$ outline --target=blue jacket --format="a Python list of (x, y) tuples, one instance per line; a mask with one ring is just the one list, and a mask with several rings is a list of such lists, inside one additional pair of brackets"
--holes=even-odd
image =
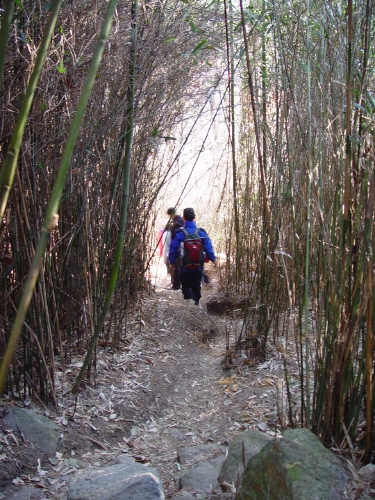
[[(185, 239), (185, 235), (182, 230), (178, 230), (170, 244), (169, 255), (169, 262), (174, 265), (179, 256), (180, 245)], [(202, 240), (204, 249), (209, 260), (215, 263), (216, 257), (212, 245), (211, 241), (207, 234), (203, 229), (199, 229), (198, 233)], [(185, 221), (185, 228), (187, 232), (191, 234), (195, 232), (197, 226), (195, 221)], [(182, 269), (182, 272), (195, 272), (191, 270)], [(198, 270), (202, 271), (202, 266)]]

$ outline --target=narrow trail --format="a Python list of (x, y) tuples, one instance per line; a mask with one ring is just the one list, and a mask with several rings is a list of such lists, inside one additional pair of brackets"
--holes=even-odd
[[(96, 388), (89, 390), (90, 398), (86, 400), (87, 392), (82, 395), (74, 417), (79, 432), (83, 423), (91, 441), (83, 440), (80, 455), (90, 463), (107, 461), (121, 453), (127, 453), (158, 470), (168, 498), (178, 490), (178, 477), (188, 464), (180, 465), (179, 449), (204, 443), (215, 443), (225, 447), (239, 433), (249, 428), (257, 428), (274, 435), (275, 429), (274, 425), (278, 419), (276, 405), (276, 384), (282, 375), (281, 361), (276, 350), (265, 364), (259, 365), (247, 360), (246, 364), (239, 361), (236, 369), (226, 370), (224, 360), (226, 330), (234, 325), (227, 319), (209, 315), (206, 311), (206, 303), (214, 289), (204, 288), (202, 295), (202, 308), (192, 305), (187, 307), (180, 291), (171, 291), (159, 286), (155, 295), (143, 299), (139, 315), (128, 334), (131, 340), (124, 353), (116, 355), (117, 361), (112, 359), (102, 351), (98, 358), (99, 373)], [(104, 449), (95, 448), (95, 440), (101, 443)], [(80, 441), (81, 437), (71, 435), (72, 440)], [(87, 453), (87, 445), (95, 451)], [(83, 414), (84, 422), (78, 421)]]
[(149, 317), (153, 332), (162, 348), (162, 355), (157, 357), (149, 373), (150, 388), (155, 398), (150, 408), (150, 417), (145, 426), (145, 431), (135, 442), (135, 447), (142, 453), (147, 450), (151, 465), (158, 469), (167, 491), (175, 489), (175, 478), (181, 468), (178, 462), (178, 448), (202, 443), (213, 442), (225, 446), (238, 434), (248, 428), (258, 428), (272, 432), (271, 424), (277, 420), (277, 413), (275, 405), (275, 382), (281, 374), (281, 364), (274, 359), (262, 365), (239, 363), (237, 369), (226, 370), (224, 360), (226, 330), (232, 326), (228, 319), (208, 315), (206, 311), (206, 303), (212, 293), (213, 289), (204, 289), (202, 295), (202, 310), (193, 305), (187, 308), (180, 292), (161, 291), (157, 294), (154, 317)]
[[(59, 403), (59, 413), (54, 420), (61, 425), (60, 463), (69, 465), (58, 468), (47, 462), (42, 464), (47, 474), (46, 488), (52, 498), (65, 500), (69, 478), (75, 471), (112, 463), (118, 455), (127, 454), (157, 470), (163, 483), (167, 498), (173, 497), (178, 490), (178, 476), (195, 463), (180, 463), (179, 450), (200, 444), (213, 443), (225, 448), (239, 433), (250, 428), (259, 429), (274, 436), (278, 422), (278, 411), (276, 405), (276, 388), (283, 376), (281, 357), (275, 348), (269, 347), (268, 360), (260, 364), (239, 355), (235, 367), (228, 369), (224, 364), (225, 340), (228, 333), (231, 338), (236, 324), (232, 319), (207, 314), (206, 304), (215, 288), (204, 287), (202, 294), (202, 307), (193, 306), (187, 307), (180, 291), (170, 291), (159, 285), (156, 293), (144, 297), (128, 319), (121, 350), (114, 350), (110, 344), (98, 346), (96, 361), (96, 376), (91, 385), (82, 386), (76, 402), (70, 390), (83, 361), (83, 356), (78, 353), (69, 366), (56, 369), (56, 392)], [(31, 448), (26, 456), (26, 449), (14, 447), (14, 456), (24, 464), (35, 464), (35, 453)], [(15, 464), (13, 470), (9, 470), (9, 478), (21, 474)]]

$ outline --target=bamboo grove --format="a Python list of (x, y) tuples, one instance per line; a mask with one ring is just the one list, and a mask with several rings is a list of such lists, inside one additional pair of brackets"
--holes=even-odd
[[(222, 181), (219, 198), (207, 203), (218, 249), (227, 252), (225, 273), (221, 275), (223, 289), (243, 295), (248, 306), (240, 339), (246, 342), (256, 334), (265, 358), (267, 342), (293, 342), (299, 373), (298, 381), (290, 375), (291, 352), (283, 348), (290, 426), (309, 426), (325, 444), (341, 447), (346, 440), (357, 441), (368, 462), (374, 450), (374, 292), (375, 270), (374, 241), (375, 184), (374, 151), (374, 6), (372, 1), (305, 0), (211, 1), (117, 1), (106, 40), (100, 36), (109, 3), (80, 0), (50, 2), (57, 10), (52, 36), (46, 35), (52, 11), (33, 1), (3, 2), (0, 57), (1, 91), (1, 205), (3, 209), (0, 237), (0, 353), (3, 358), (43, 233), (47, 233), (36, 280), (5, 386), (10, 394), (30, 394), (49, 404), (55, 402), (54, 381), (56, 363), (65, 364), (76, 352), (86, 356), (88, 376), (95, 363), (95, 344), (99, 336), (119, 347), (126, 337), (127, 312), (141, 315), (139, 296), (149, 290), (147, 267), (155, 247), (156, 201), (165, 183), (174, 178), (180, 150), (171, 138), (187, 116), (199, 115), (213, 93), (221, 94), (212, 121), (220, 108), (227, 123), (219, 142), (229, 147), (215, 168)], [(58, 176), (88, 78), (92, 86), (63, 181)], [(20, 121), (24, 129), (14, 170), (4, 168)], [(105, 45), (94, 77), (89, 77), (100, 39)], [(57, 180), (62, 195), (56, 206), (48, 212)], [(42, 62), (31, 93), (30, 87), (39, 58)], [(23, 104), (30, 91), (29, 108)], [(48, 42), (42, 53), (44, 36)]]
[[(235, 268), (228, 269), (230, 283), (248, 297), (248, 316), (241, 336), (250, 337), (255, 324), (264, 351), (269, 340), (273, 341), (282, 334), (283, 341), (293, 338), (298, 357), (300, 398), (297, 412), (288, 370), (288, 352), (283, 351), (289, 400), (289, 425), (307, 425), (327, 444), (341, 447), (345, 440), (362, 438), (366, 461), (370, 460), (374, 447), (374, 282), (375, 276), (374, 241), (375, 178), (374, 161), (374, 105), (373, 92), (374, 64), (373, 39), (374, 5), (370, 2), (261, 2), (249, 6), (240, 0), (236, 11), (228, 6), (229, 41), (228, 72), (232, 80), (241, 79), (241, 118), (231, 125), (233, 145), (238, 136), (235, 157), (232, 236), (236, 243), (228, 249), (234, 253)], [(241, 48), (246, 61), (236, 71), (230, 60)], [(233, 93), (229, 105), (236, 106)]]

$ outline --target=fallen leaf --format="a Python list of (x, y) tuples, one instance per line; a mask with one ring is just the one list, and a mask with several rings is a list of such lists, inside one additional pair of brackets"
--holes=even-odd
[(25, 484), (23, 480), (20, 478), (18, 477), (12, 480), (12, 484), (18, 485), (21, 484), (21, 485)]
[(230, 383), (230, 382), (236, 378), (236, 375), (234, 375), (225, 379), (222, 379), (216, 382), (221, 385), (226, 385)]

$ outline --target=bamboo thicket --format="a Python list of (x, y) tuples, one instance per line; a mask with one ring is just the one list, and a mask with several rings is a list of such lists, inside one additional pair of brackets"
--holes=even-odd
[[(374, 356), (374, 301), (373, 297), (374, 235), (373, 187), (374, 171), (374, 100), (370, 89), (373, 82), (373, 48), (368, 40), (374, 14), (369, 2), (344, 4), (311, 0), (307, 5), (294, 2), (287, 4), (276, 1), (271, 3), (258, 3), (237, 12), (237, 19), (247, 26), (242, 42), (248, 41), (249, 51), (240, 69), (245, 80), (252, 73), (255, 81), (241, 89), (241, 113), (240, 144), (237, 152), (239, 213), (241, 224), (241, 245), (248, 269), (242, 289), (249, 306), (248, 336), (254, 335), (254, 324), (264, 349), (269, 339), (280, 337), (294, 342), (299, 366), (300, 397), (294, 417), (295, 422), (311, 427), (326, 444), (341, 443), (347, 432), (352, 439), (365, 430), (368, 451), (373, 443), (374, 414), (373, 391), (374, 366), (369, 362)], [(263, 170), (266, 182), (262, 180), (262, 161), (259, 151), (267, 160), (267, 168)], [(256, 120), (261, 117), (259, 128), (267, 140), (260, 141)], [(269, 217), (264, 209), (264, 199), (270, 208)], [(267, 113), (262, 112), (266, 93)], [(264, 40), (268, 48), (264, 54)]]

